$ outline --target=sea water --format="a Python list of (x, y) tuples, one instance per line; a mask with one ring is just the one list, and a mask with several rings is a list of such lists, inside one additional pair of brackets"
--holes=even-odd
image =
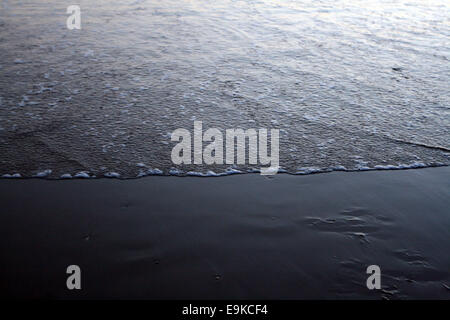
[(3, 0), (0, 9), (0, 177), (72, 178), (111, 177), (129, 178), (157, 174), (213, 176), (257, 171), (258, 165), (173, 165), (170, 155), (174, 144), (169, 135), (178, 128), (192, 129), (194, 120), (201, 121), (209, 128), (260, 128), (280, 130), (280, 172), (304, 174), (332, 171), (417, 168), (450, 164), (450, 2), (446, 0), (420, 1), (405, 0), (393, 1), (366, 0), (278, 1), (115, 0), (77, 1), (81, 9), (81, 30), (70, 30), (66, 27), (67, 9), (73, 1)]

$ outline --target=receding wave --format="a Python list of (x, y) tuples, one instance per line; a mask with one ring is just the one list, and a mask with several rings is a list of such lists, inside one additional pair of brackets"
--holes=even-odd
[(116, 178), (135, 178), (150, 175), (212, 176), (257, 172), (263, 165), (174, 165), (170, 156), (175, 143), (171, 141), (171, 133), (178, 128), (193, 130), (193, 121), (203, 121), (204, 128), (279, 129), (279, 172), (294, 174), (310, 174), (320, 172), (418, 168), (450, 165), (450, 99), (448, 85), (450, 81), (448, 39), (450, 35), (448, 21), (449, 1), (438, 0), (412, 4), (408, 1), (380, 4), (375, 0), (342, 4), (334, 1), (216, 1), (212, 2), (119, 0), (79, 1), (82, 11), (82, 30), (67, 30), (64, 4), (59, 1), (30, 0), (23, 2), (6, 1), (0, 15), (0, 178), (34, 177), (56, 179), (105, 177)]

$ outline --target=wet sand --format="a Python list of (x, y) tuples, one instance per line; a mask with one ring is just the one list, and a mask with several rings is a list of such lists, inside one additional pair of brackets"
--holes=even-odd
[[(251, 174), (212, 178), (149, 177), (131, 180), (109, 179), (54, 181), (36, 179), (0, 180), (1, 207), (0, 222), (1, 241), (0, 262), (1, 298), (107, 299), (111, 298), (154, 299), (427, 299), (450, 299), (450, 167), (409, 170), (358, 172), (339, 172), (301, 176), (280, 174), (271, 179)], [(66, 267), (72, 264), (80, 265), (82, 272), (82, 290), (66, 290)], [(366, 286), (366, 267), (373, 264), (380, 265), (382, 290), (368, 290)]]

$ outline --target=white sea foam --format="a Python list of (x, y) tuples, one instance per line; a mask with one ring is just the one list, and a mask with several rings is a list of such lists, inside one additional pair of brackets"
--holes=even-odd
[(89, 174), (86, 171), (82, 171), (77, 173), (73, 176), (76, 178), (90, 178)]
[(104, 176), (110, 178), (119, 178), (120, 176), (120, 174), (116, 172), (107, 172), (109, 173), (105, 173)]
[(226, 171), (226, 173), (230, 175), (235, 174), (240, 174), (243, 172), (239, 170), (234, 168), (228, 168)]
[(162, 175), (163, 173), (163, 171), (159, 170), (161, 169), (155, 168), (153, 169), (149, 169), (147, 172), (152, 175)]
[(331, 170), (336, 171), (347, 171), (346, 167), (345, 167), (341, 165), (337, 165), (339, 166), (332, 167)]
[(138, 177), (142, 177), (152, 175), (162, 175), (163, 173), (164, 172), (156, 168), (154, 169), (142, 170), (142, 168), (139, 172), (137, 176)]
[(37, 173), (37, 174), (34, 175), (34, 177), (43, 178), (49, 176), (52, 172), (52, 170), (50, 169), (49, 169), (42, 171)]
[(13, 174), (6, 174), (2, 175), (2, 178), (21, 178), (21, 175), (19, 173), (15, 173)]
[(186, 175), (191, 176), (199, 176), (203, 177), (204, 175), (203, 173), (194, 171), (190, 171), (186, 173)]
[(214, 172), (210, 170), (205, 173), (200, 172), (192, 171), (187, 172), (186, 175), (191, 176), (211, 177), (215, 177), (223, 175), (227, 175), (228, 174), (227, 172), (219, 173), (219, 174)]
[(169, 170), (169, 174), (172, 175), (182, 175), (183, 173), (184, 172), (178, 169), (173, 168)]
[(304, 168), (299, 168), (296, 173), (297, 174), (309, 174), (313, 173), (322, 172), (322, 169), (313, 167), (302, 167)]

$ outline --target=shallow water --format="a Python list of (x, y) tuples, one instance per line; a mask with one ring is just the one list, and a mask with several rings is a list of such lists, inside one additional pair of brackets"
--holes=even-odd
[[(0, 176), (18, 173), (24, 178), (38, 174), (54, 178), (83, 171), (83, 176), (102, 176), (113, 171), (123, 177), (133, 177), (161, 171), (168, 174), (171, 168), (187, 171), (223, 173), (229, 165), (218, 166), (195, 165), (175, 166), (169, 155), (175, 143), (170, 141), (170, 133), (179, 128), (193, 129), (193, 120), (202, 121), (204, 128), (280, 128), (280, 166), (291, 173), (307, 173), (317, 171), (418, 167), (450, 164), (450, 42), (450, 3), (446, 1), (213, 1), (78, 1), (81, 7), (82, 30), (66, 29), (66, 9), (73, 1), (3, 1), (0, 19)], [(245, 171), (256, 166), (239, 164), (235, 168)]]

